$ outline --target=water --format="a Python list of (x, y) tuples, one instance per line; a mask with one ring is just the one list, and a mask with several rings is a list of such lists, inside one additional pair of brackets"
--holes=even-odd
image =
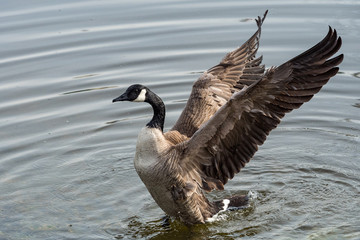
[[(360, 3), (356, 1), (221, 1), (194, 2), (186, 1), (46, 1), (26, 0), (20, 1), (2, 1), (0, 13), (0, 82), (0, 239), (266, 239), (360, 239), (360, 175), (360, 93), (359, 45), (360, 27)], [(245, 169), (226, 185), (225, 191), (210, 194), (213, 199), (251, 192), (255, 196), (247, 209), (223, 213), (219, 221), (189, 228), (173, 220), (169, 227), (162, 227), (161, 220), (164, 214), (154, 202), (134, 171), (132, 162), (138, 130), (151, 118), (152, 111), (147, 105), (130, 103), (112, 104), (111, 100), (116, 97), (129, 85), (135, 83), (144, 83), (161, 96), (167, 106), (166, 130), (170, 128), (178, 117), (189, 95), (193, 81), (205, 70), (218, 63), (225, 54), (244, 42), (257, 29), (253, 19), (267, 9), (269, 14), (264, 24), (259, 54), (263, 54), (266, 66), (278, 65), (313, 45), (325, 36), (328, 24), (335, 28), (344, 40), (341, 52), (345, 54), (340, 73), (329, 82), (318, 95), (300, 109), (286, 116), (280, 126), (274, 131)]]

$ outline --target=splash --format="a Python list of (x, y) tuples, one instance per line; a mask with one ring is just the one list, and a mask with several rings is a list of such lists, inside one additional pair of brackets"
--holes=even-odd
[[(221, 210), (210, 218), (206, 219), (205, 223), (206, 222), (211, 223), (217, 221), (225, 220), (227, 217), (227, 215), (223, 215), (222, 213), (228, 210), (241, 209), (245, 208), (250, 205), (248, 204), (247, 206), (239, 208), (234, 208), (230, 207), (229, 209), (230, 200), (228, 199), (224, 199), (223, 202), (224, 205), (222, 210)], [(253, 191), (250, 190), (247, 195), (249, 202), (254, 200), (257, 199), (258, 195), (257, 192)]]
[[(220, 220), (219, 215), (221, 213), (227, 210), (229, 205), (230, 201), (229, 199), (224, 199), (223, 202), (224, 205), (222, 210), (221, 210), (210, 218), (206, 219), (206, 222), (213, 222), (219, 220)], [(222, 215), (221, 220), (224, 220), (225, 218), (225, 216), (223, 216)]]

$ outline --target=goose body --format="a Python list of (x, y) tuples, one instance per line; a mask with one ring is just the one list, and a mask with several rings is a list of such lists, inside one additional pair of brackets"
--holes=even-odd
[[(190, 172), (183, 174), (181, 170), (175, 166), (170, 166), (166, 156), (168, 151), (174, 146), (175, 139), (179, 133), (176, 131), (171, 131), (164, 134), (160, 129), (156, 128), (144, 127), (140, 132), (138, 138), (134, 163), (135, 168), (139, 176), (156, 202), (162, 209), (166, 213), (171, 216), (175, 216), (185, 222), (190, 224), (199, 223), (203, 223), (219, 211), (218, 206), (209, 202), (195, 183), (189, 180), (194, 173)], [(202, 203), (200, 208), (197, 203)], [(195, 194), (191, 191), (197, 191)]]
[(134, 163), (135, 169), (155, 201), (166, 214), (175, 217), (188, 224), (204, 223), (211, 220), (214, 215), (228, 207), (244, 206), (247, 201), (246, 196), (235, 196), (228, 199), (212, 202), (205, 197), (204, 192), (224, 189), (224, 185), (238, 173), (252, 157), (272, 129), (276, 128), (284, 114), (298, 108), (313, 97), (330, 78), (338, 72), (338, 66), (343, 58), (343, 54), (330, 59), (341, 47), (341, 38), (337, 36), (336, 31), (329, 27), (329, 31), (326, 37), (312, 48), (279, 66), (270, 68), (266, 71), (261, 63), (262, 57), (255, 57), (258, 48), (262, 24), (266, 16), (267, 10), (262, 18), (258, 17), (257, 21), (258, 29), (252, 37), (240, 47), (227, 54), (221, 62), (202, 74), (194, 84), (188, 102), (178, 120), (171, 130), (164, 133), (165, 107), (162, 99), (145, 86), (138, 84), (132, 85), (120, 96), (112, 101), (148, 102), (152, 107), (154, 112), (153, 119), (139, 132)]
[(163, 152), (167, 150), (170, 146), (160, 129), (145, 127), (140, 132), (138, 138), (134, 163), (135, 168), (139, 176), (156, 202), (163, 210), (171, 215), (176, 214), (176, 207), (172, 199), (171, 193), (169, 190), (174, 180), (169, 179), (166, 172), (163, 171), (162, 161), (159, 161)]

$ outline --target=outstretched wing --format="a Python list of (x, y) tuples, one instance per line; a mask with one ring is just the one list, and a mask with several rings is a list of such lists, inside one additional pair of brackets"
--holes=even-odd
[(210, 119), (217, 111), (222, 106), (227, 102), (234, 93), (240, 91), (244, 86), (248, 86), (261, 78), (264, 72), (264, 66), (261, 66), (262, 57), (254, 58), (259, 46), (259, 40), (261, 32), (261, 26), (267, 14), (267, 10), (262, 18), (258, 17), (257, 22), (258, 29), (250, 39), (237, 49), (227, 54), (221, 62), (207, 71), (194, 83), (191, 94), (185, 108), (174, 126), (171, 130), (176, 130), (187, 137), (191, 137), (199, 128), (202, 124)]
[(328, 59), (338, 51), (341, 45), (341, 38), (337, 36), (336, 31), (329, 28), (329, 32), (323, 40), (310, 49), (278, 67), (269, 69), (265, 74), (262, 79), (234, 94), (229, 101), (218, 110), (214, 116), (195, 133), (191, 139), (177, 146), (179, 151), (183, 154), (183, 160), (179, 163), (185, 171), (196, 168), (200, 174), (206, 176), (203, 181), (204, 189), (209, 188), (223, 188), (219, 181), (224, 184), (243, 168), (257, 150), (259, 145), (263, 144), (269, 132), (279, 124), (282, 117), (288, 112), (299, 107), (305, 102), (309, 101), (321, 88), (333, 76), (338, 72), (338, 65), (343, 61), (343, 54), (336, 57)]

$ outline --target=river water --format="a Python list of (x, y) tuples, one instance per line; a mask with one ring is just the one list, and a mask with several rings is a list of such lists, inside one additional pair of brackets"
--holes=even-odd
[[(81, 0), (63, 1), (18, 0), (14, 1), (1, 1), (0, 24), (0, 239), (255, 239), (360, 239), (360, 43), (360, 2), (355, 0), (341, 1), (193, 1), (167, 0), (149, 1)], [(267, 67), (281, 64), (315, 44), (327, 34), (329, 24), (336, 29), (344, 41), (340, 52), (346, 54), (339, 73), (308, 103), (286, 116), (242, 172), (226, 185), (225, 191), (210, 194), (210, 199), (218, 199), (236, 194), (252, 194), (249, 208), (223, 213), (216, 222), (189, 228), (177, 221), (172, 221), (169, 227), (162, 226), (161, 218), (165, 215), (152, 199), (133, 168), (133, 159), (138, 131), (151, 119), (152, 109), (146, 104), (122, 103), (112, 104), (111, 100), (116, 97), (130, 85), (136, 83), (145, 84), (162, 97), (167, 107), (166, 129), (171, 128), (186, 103), (192, 84), (203, 71), (217, 64), (224, 55), (247, 40), (257, 28), (253, 18), (264, 13), (267, 8), (269, 13), (263, 27), (260, 51)]]

